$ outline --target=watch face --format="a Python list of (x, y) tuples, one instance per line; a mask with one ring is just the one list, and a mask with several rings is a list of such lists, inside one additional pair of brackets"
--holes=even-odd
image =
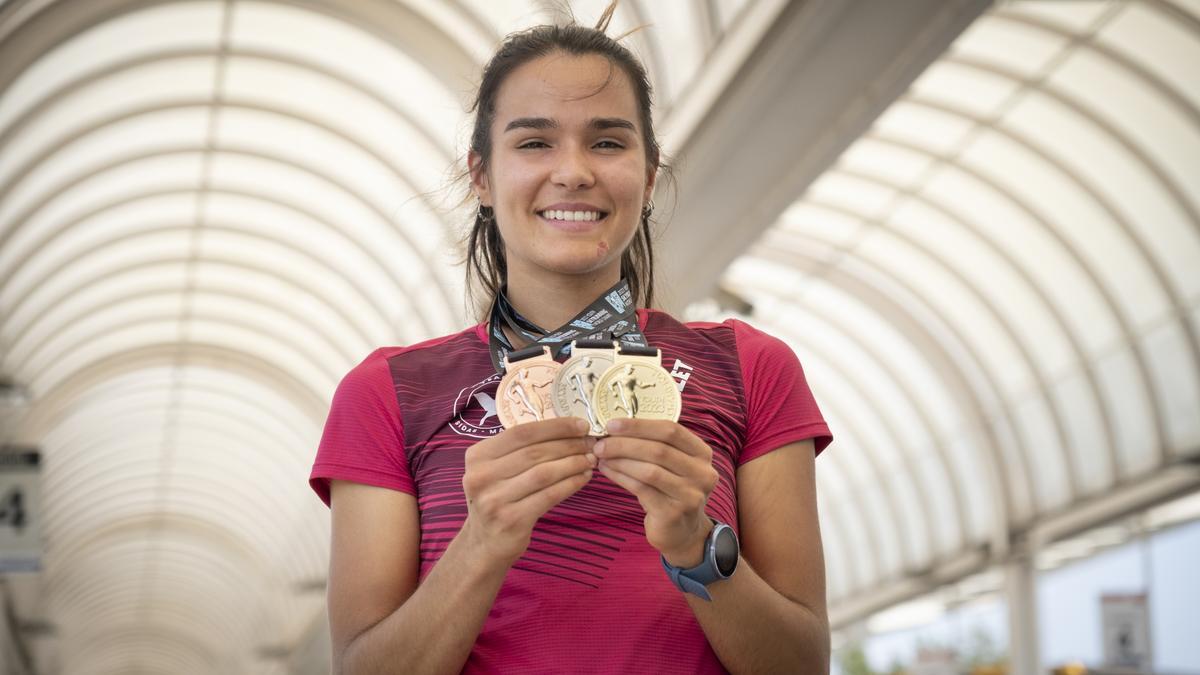
[(730, 577), (736, 568), (739, 556), (739, 547), (737, 539), (731, 527), (725, 526), (720, 528), (715, 541), (715, 560), (717, 568), (723, 577)]

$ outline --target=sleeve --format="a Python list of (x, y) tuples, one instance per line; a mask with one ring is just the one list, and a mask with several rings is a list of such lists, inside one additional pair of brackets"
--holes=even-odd
[(813, 438), (818, 455), (832, 440), (832, 436), (809, 387), (797, 356), (784, 342), (741, 321), (732, 321), (741, 365), (747, 412), (746, 442), (739, 457), (739, 463), (744, 463), (790, 443)]
[(334, 395), (309, 480), (311, 487), (326, 504), (330, 504), (330, 479), (339, 479), (393, 489), (415, 495), (416, 491), (405, 453), (402, 421), (388, 363), (381, 350), (377, 350), (347, 374), (339, 384)]

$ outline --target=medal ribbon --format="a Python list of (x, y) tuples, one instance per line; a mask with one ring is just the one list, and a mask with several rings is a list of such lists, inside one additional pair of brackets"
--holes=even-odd
[(497, 372), (502, 372), (504, 358), (515, 349), (502, 328), (501, 322), (533, 344), (550, 346), (553, 358), (569, 352), (571, 341), (579, 339), (600, 339), (608, 341), (618, 339), (623, 343), (640, 346), (648, 345), (638, 326), (635, 305), (627, 280), (622, 280), (604, 292), (572, 319), (553, 331), (547, 331), (528, 320), (513, 308), (502, 289), (497, 295), (489, 317), (489, 345), (493, 364)]

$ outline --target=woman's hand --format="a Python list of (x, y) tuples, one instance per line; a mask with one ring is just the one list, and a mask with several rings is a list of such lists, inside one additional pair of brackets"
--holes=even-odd
[(706, 503), (719, 478), (712, 464), (712, 450), (704, 441), (678, 423), (663, 420), (617, 419), (609, 423), (607, 430), (610, 435), (597, 443), (593, 451), (598, 458), (601, 473), (636, 496), (646, 513), (644, 521), (647, 540), (673, 565), (686, 568), (699, 564), (702, 559), (704, 542), (713, 526), (705, 511)]
[(472, 543), (509, 564), (516, 561), (527, 549), (535, 523), (547, 511), (582, 488), (591, 478), (598, 458), (591, 452), (596, 440), (587, 435), (588, 423), (578, 418), (568, 417), (521, 424), (474, 445), (466, 451), (463, 485), (467, 501), (468, 515), (462, 529)]

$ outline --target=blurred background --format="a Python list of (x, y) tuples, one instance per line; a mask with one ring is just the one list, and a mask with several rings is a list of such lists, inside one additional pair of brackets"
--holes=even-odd
[[(837, 439), (816, 463), (837, 673), (1200, 673), (1200, 206), (1200, 3), (1196, 0), (622, 0), (611, 27), (645, 61), (657, 94), (657, 124), (677, 172), (676, 188), (657, 195), (662, 306), (692, 320), (738, 316), (786, 340), (798, 354)], [(470, 215), (457, 182), (469, 123), (465, 112), (482, 64), (506, 33), (539, 23), (598, 18), (607, 0), (0, 0), (0, 672), (15, 674), (328, 673), (329, 648), (324, 608), (329, 513), (305, 482), (338, 379), (376, 346), (412, 343), (476, 321), (465, 301), (456, 243)]]

